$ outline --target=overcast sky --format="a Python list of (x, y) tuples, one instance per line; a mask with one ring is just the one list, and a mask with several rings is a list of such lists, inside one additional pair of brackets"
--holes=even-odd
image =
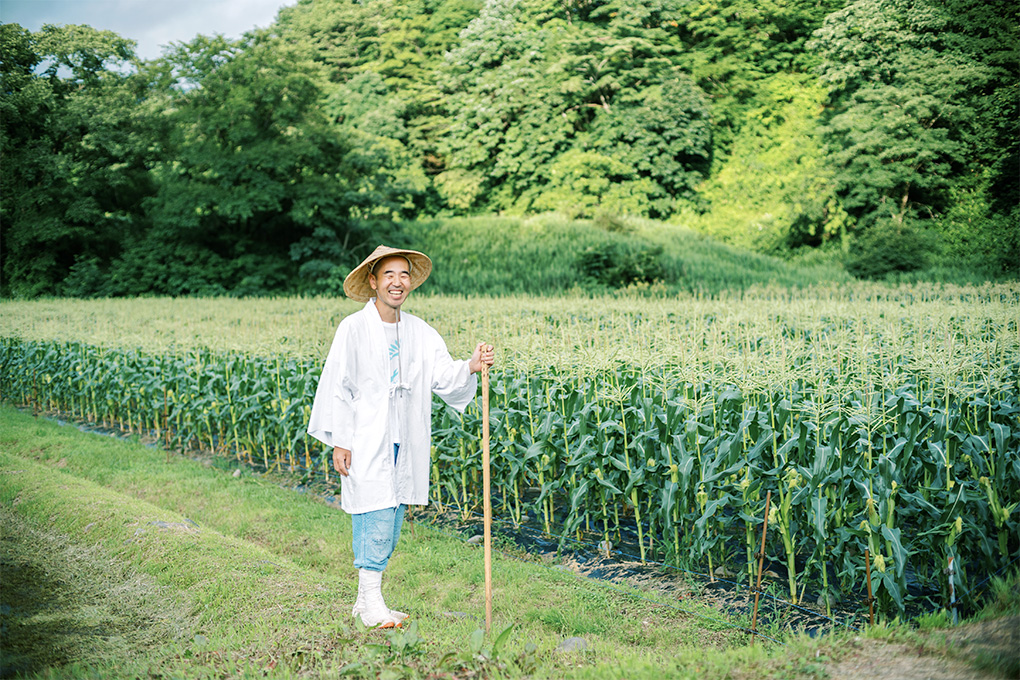
[(44, 24), (86, 24), (98, 29), (106, 29), (137, 42), (136, 54), (143, 59), (152, 59), (161, 55), (162, 47), (172, 42), (188, 42), (197, 35), (223, 34), (229, 38), (237, 38), (254, 27), (265, 27), (272, 23), (281, 7), (296, 4), (296, 0), (0, 0), (0, 23), (19, 23), (26, 29), (36, 31)]

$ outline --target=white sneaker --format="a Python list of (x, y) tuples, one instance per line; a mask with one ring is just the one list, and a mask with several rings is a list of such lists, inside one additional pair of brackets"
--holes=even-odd
[(366, 627), (391, 628), (400, 626), (406, 615), (402, 617), (394, 616), (386, 606), (381, 593), (381, 582), (382, 572), (359, 569), (359, 596), (352, 611), (352, 615), (359, 616)]

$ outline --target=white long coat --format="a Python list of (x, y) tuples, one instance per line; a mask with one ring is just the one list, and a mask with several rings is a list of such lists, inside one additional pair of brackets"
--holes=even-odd
[(400, 455), (394, 464), (392, 435), (389, 431), (389, 400), (391, 391), (388, 348), (382, 321), (373, 298), (358, 312), (343, 319), (338, 327), (319, 380), (308, 427), (308, 434), (330, 447), (338, 446), (352, 451), (349, 475), (341, 478), (341, 508), (350, 514), (358, 514), (405, 504), (427, 506), (430, 468), (432, 393), (438, 395), (448, 404), (462, 412), (477, 392), (477, 377), (470, 372), (468, 361), (454, 361), (437, 331), (416, 316), (401, 312), (399, 330), (402, 355), (402, 387), (405, 391), (402, 406)]

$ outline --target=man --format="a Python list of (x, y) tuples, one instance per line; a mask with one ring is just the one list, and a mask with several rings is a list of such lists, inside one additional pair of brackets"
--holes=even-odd
[(319, 381), (308, 428), (309, 434), (333, 449), (333, 464), (341, 476), (341, 507), (352, 516), (354, 565), (359, 571), (359, 593), (352, 612), (368, 626), (398, 627), (408, 614), (387, 608), (381, 592), (381, 577), (399, 537), (406, 504), (427, 505), (431, 441), (431, 397), (434, 392), (455, 409), (463, 411), (477, 393), (477, 373), (494, 362), (493, 347), (481, 342), (467, 361), (453, 361), (437, 331), (420, 319), (400, 311), (410, 292), (422, 284), (431, 273), (432, 261), (420, 252), (380, 246), (345, 278), (344, 291), (349, 298), (367, 303), (363, 309), (341, 320)]

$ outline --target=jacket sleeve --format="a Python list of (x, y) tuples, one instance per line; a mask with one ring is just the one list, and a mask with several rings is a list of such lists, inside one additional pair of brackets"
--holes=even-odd
[(445, 343), (436, 331), (430, 328), (430, 343), (432, 347), (432, 359), (433, 363), (432, 380), (432, 391), (446, 403), (462, 413), (467, 406), (474, 398), (477, 392), (477, 377), (470, 372), (469, 362), (465, 360), (453, 360), (448, 351)]
[(342, 323), (335, 336), (318, 383), (308, 427), (309, 434), (329, 447), (337, 447), (351, 449), (355, 419), (355, 403), (358, 398), (356, 369), (350, 336), (350, 326)]

